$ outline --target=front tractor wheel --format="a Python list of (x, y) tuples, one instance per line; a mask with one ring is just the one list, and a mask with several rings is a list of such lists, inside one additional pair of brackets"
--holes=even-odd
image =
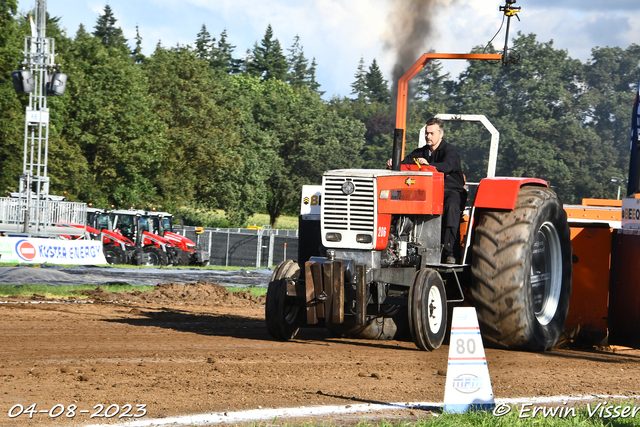
[(106, 259), (109, 264), (126, 264), (127, 257), (125, 252), (120, 246), (112, 245), (104, 245), (103, 250)]
[(431, 351), (440, 347), (445, 336), (447, 321), (447, 309), (445, 288), (440, 274), (434, 270), (424, 268), (415, 273), (409, 292), (408, 311), (409, 325), (412, 338), (417, 347), (423, 350)]
[(471, 289), (485, 343), (494, 347), (538, 351), (551, 349), (558, 341), (563, 330), (568, 311), (571, 288), (572, 265), (571, 261), (572, 253), (569, 228), (561, 202), (553, 191), (544, 187), (521, 187), (514, 211), (483, 211), (477, 228), (473, 249), (472, 272), (474, 279)]
[(165, 252), (161, 249), (157, 247), (153, 246), (146, 246), (143, 250), (148, 256), (147, 266), (160, 266), (167, 265), (168, 261), (168, 258)]
[(180, 248), (176, 248), (175, 251), (175, 257), (173, 265), (178, 266), (185, 266), (189, 265), (190, 259), (190, 253), (185, 251), (184, 250)]
[(289, 340), (294, 338), (297, 333), (302, 322), (305, 311), (304, 307), (297, 304), (295, 297), (289, 297), (286, 295), (288, 282), (292, 279), (298, 279), (300, 272), (300, 268), (298, 264), (291, 260), (285, 260), (276, 267), (269, 284), (266, 298), (265, 311), (266, 324), (269, 334), (274, 338), (280, 340)]

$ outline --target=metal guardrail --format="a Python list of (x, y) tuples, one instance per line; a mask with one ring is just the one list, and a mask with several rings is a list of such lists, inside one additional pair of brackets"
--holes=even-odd
[(59, 201), (19, 198), (0, 198), (0, 231), (33, 235), (53, 235), (68, 234), (70, 230), (64, 224), (86, 224), (86, 203)]

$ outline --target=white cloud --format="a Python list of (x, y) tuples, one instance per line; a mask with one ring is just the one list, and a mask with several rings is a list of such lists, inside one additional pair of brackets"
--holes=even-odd
[[(240, 56), (263, 36), (269, 22), (286, 52), (298, 33), (307, 58), (316, 57), (318, 65), (317, 78), (328, 95), (337, 94), (348, 95), (361, 55), (368, 66), (375, 57), (386, 77), (390, 78), (395, 59), (395, 53), (384, 49), (384, 43), (395, 33), (389, 17), (390, 3), (406, 0), (244, 0), (108, 0), (111, 7), (126, 37), (133, 43), (137, 23), (143, 40), (143, 52), (148, 55), (152, 53), (159, 39), (166, 46), (193, 44), (203, 23), (216, 38), (225, 27), (229, 42), (236, 46), (235, 55)], [(537, 34), (539, 42), (554, 40), (555, 49), (568, 49), (570, 56), (586, 62), (594, 46), (620, 46), (625, 48), (640, 38), (640, 0), (609, 0), (603, 4), (602, 0), (518, 0), (516, 5), (522, 7), (521, 22), (512, 18), (511, 35), (515, 36), (518, 31)], [(500, 27), (502, 16), (498, 9), (505, 0), (438, 0), (435, 31), (425, 43), (428, 48), (438, 52), (467, 53), (475, 46), (486, 44)], [(67, 0), (48, 2), (49, 14), (62, 17), (61, 23), (72, 36), (81, 22), (91, 32), (107, 0)], [(466, 66), (466, 61), (443, 61), (444, 66), (455, 78)], [(493, 43), (498, 50), (502, 49), (504, 42), (504, 27)], [(19, 0), (20, 10), (32, 9), (34, 0)]]

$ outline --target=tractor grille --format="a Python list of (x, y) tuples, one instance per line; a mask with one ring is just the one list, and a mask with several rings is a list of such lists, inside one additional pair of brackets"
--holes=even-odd
[[(374, 202), (375, 192), (373, 178), (359, 178), (326, 176), (324, 180), (323, 199), (323, 217), (324, 231), (339, 231), (344, 230), (360, 232), (374, 232), (375, 210)], [(342, 185), (347, 181), (351, 181), (355, 187), (355, 191), (349, 195), (345, 195), (342, 190)]]

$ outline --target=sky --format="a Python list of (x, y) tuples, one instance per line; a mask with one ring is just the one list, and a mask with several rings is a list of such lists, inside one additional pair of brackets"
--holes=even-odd
[[(270, 24), (285, 53), (298, 35), (306, 57), (317, 59), (316, 79), (328, 98), (334, 95), (349, 96), (360, 58), (368, 65), (375, 59), (387, 79), (391, 82), (399, 36), (409, 25), (399, 12), (415, 3), (418, 10), (428, 1), (432, 6), (424, 13), (432, 24), (431, 31), (422, 31), (417, 41), (420, 47), (415, 59), (428, 50), (443, 53), (467, 53), (475, 46), (487, 44), (500, 27), (504, 15), (498, 10), (505, 0), (49, 0), (46, 7), (50, 15), (60, 17), (68, 36), (74, 36), (80, 24), (92, 31), (98, 17), (103, 11), (105, 4), (109, 4), (126, 37), (133, 46), (137, 24), (143, 41), (143, 54), (150, 55), (160, 40), (162, 46), (193, 45), (203, 23), (212, 36), (218, 36), (226, 28), (229, 42), (236, 47), (235, 56), (240, 57), (264, 36), (266, 28)], [(539, 42), (552, 41), (555, 49), (566, 49), (571, 57), (587, 62), (594, 47), (615, 46), (626, 48), (633, 43), (640, 44), (640, 0), (517, 0), (515, 6), (521, 6), (520, 20), (512, 19), (510, 33), (535, 33)], [(465, 61), (443, 61), (444, 69), (456, 78), (465, 67)], [(34, 7), (35, 0), (19, 0), (19, 11), (26, 12)], [(505, 36), (503, 28), (493, 42), (495, 49), (502, 50)]]

